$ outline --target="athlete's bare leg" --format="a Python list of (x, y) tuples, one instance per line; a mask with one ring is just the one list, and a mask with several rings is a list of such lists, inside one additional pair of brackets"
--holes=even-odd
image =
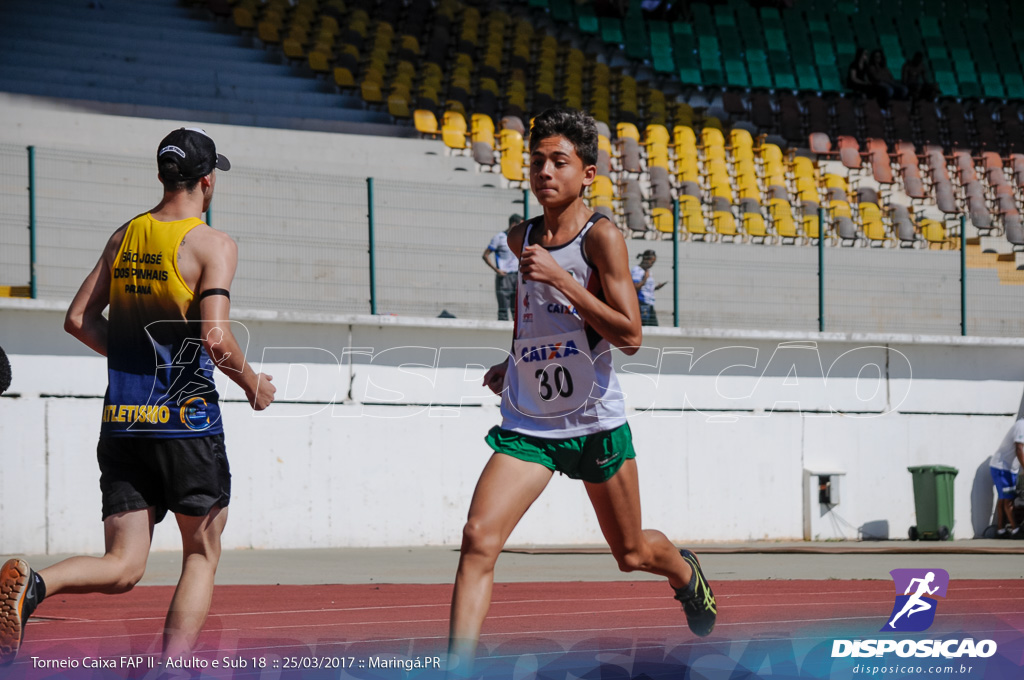
[(468, 672), (472, 665), (481, 628), (489, 608), (496, 560), (509, 536), (524, 514), (548, 484), (553, 472), (541, 465), (520, 460), (511, 456), (496, 453), (492, 456), (482, 472), (474, 493), (464, 531), (459, 564), (455, 582), (451, 610), (449, 648), (449, 670)]
[(602, 483), (585, 482), (586, 489), (594, 508), (603, 533), (621, 570), (627, 572), (636, 570), (666, 576), (674, 589), (684, 588), (689, 584), (693, 571), (676, 548), (661, 531), (642, 529), (637, 467), (635, 458), (626, 461), (612, 478)]
[(226, 507), (213, 509), (204, 517), (195, 517), (176, 514), (183, 545), (183, 559), (182, 572), (166, 618), (163, 639), (163, 654), (165, 659), (181, 657), (190, 653), (207, 617), (211, 605), (215, 575), (221, 553), (221, 535), (225, 526), (228, 514)]
[(124, 593), (132, 589), (144, 574), (151, 542), (155, 515), (151, 507), (112, 515), (104, 521), (105, 553), (102, 557), (80, 556), (72, 557), (37, 572), (45, 583), (47, 596), (59, 593), (87, 593), (98, 592), (110, 594)]

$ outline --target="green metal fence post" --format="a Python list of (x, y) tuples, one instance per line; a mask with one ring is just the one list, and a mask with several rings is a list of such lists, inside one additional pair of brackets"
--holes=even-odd
[(368, 234), (369, 256), (370, 311), (372, 315), (377, 315), (376, 298), (375, 246), (374, 204), (373, 189), (373, 177), (367, 178), (368, 205)]
[(30, 298), (37, 299), (37, 279), (36, 266), (37, 262), (36, 245), (36, 232), (37, 226), (36, 222), (35, 181), (35, 146), (28, 146), (28, 176), (29, 212), (29, 229), (30, 285)]
[(212, 204), (207, 210), (205, 216), (205, 223), (209, 226), (213, 227), (212, 220)]
[(680, 325), (679, 310), (679, 278), (678, 274), (679, 268), (679, 233), (678, 228), (679, 222), (680, 204), (678, 198), (673, 200), (673, 260), (672, 264), (673, 278), (673, 312), (674, 326), (678, 328)]
[(528, 220), (530, 218), (529, 209), (529, 199), (530, 193), (529, 189), (523, 189), (523, 202), (524, 206), (523, 211), (523, 216), (524, 220)]
[(966, 216), (962, 214), (960, 217), (960, 277), (961, 319), (961, 336), (967, 336), (967, 330), (966, 282)]
[(824, 259), (824, 240), (826, 231), (825, 220), (825, 210), (819, 207), (818, 213), (819, 223), (818, 262), (818, 286), (819, 332), (824, 332), (825, 328), (825, 282)]

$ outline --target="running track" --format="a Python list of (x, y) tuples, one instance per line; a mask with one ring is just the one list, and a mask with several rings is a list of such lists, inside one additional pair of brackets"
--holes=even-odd
[[(850, 670), (862, 659), (830, 659), (832, 639), (877, 639), (895, 600), (891, 581), (804, 580), (800, 581), (721, 581), (715, 584), (720, 616), (713, 636), (701, 641), (691, 635), (667, 585), (657, 582), (498, 584), (482, 639), (478, 672), (487, 677), (528, 678), (724, 677), (859, 677)], [(226, 659), (245, 668), (203, 668), (177, 672), (177, 678), (382, 678), (441, 677), (437, 672), (368, 667), (380, 659), (428, 659), (439, 655), (445, 643), (451, 585), (415, 585), (231, 586), (218, 586), (211, 614), (194, 657), (209, 662)], [(134, 670), (119, 658), (149, 655), (159, 648), (163, 617), (173, 589), (150, 585), (119, 596), (85, 595), (58, 596), (46, 601), (30, 624), (16, 665), (0, 670), (2, 680), (65, 678), (156, 678), (157, 671)], [(909, 635), (912, 639), (955, 638), (994, 639), (1000, 644), (997, 656), (981, 661), (983, 673), (949, 676), (980, 678), (1024, 677), (1024, 580), (980, 581), (952, 581), (947, 598), (939, 601), (935, 622), (927, 632)], [(73, 671), (43, 668), (30, 658), (79, 661)], [(116, 659), (116, 670), (87, 670), (82, 664), (93, 658)], [(325, 659), (331, 670), (292, 670), (284, 666), (323, 664)]]

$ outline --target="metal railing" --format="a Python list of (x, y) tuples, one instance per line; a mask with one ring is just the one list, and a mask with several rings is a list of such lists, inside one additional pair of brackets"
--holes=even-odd
[[(454, 185), (449, 183), (236, 168), (219, 179), (208, 221), (237, 240), (241, 257), (232, 298), (237, 306), (286, 311), (437, 316), (444, 311), (459, 318), (496, 319), (493, 274), (480, 259), (492, 236), (505, 228), (509, 214), (529, 215), (529, 195), (523, 190)], [(681, 241), (678, 233), (668, 240), (626, 239), (632, 265), (644, 250), (653, 249), (660, 257), (652, 272), (656, 280), (671, 282), (655, 295), (661, 325), (708, 328), (1024, 336), (1024, 292), (1010, 262), (968, 260), (964, 239), (954, 239), (960, 250), (841, 248), (819, 241), (797, 247)], [(151, 161), (85, 152), (0, 145), (0, 286), (28, 286), (33, 297), (69, 300), (94, 264), (108, 236), (129, 218), (159, 202), (160, 190)]]

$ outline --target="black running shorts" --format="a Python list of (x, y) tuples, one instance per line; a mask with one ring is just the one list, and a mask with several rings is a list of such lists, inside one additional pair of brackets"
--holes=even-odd
[(230, 500), (230, 472), (222, 433), (203, 437), (164, 439), (133, 437), (100, 437), (97, 454), (101, 475), (102, 519), (118, 513), (152, 507), (156, 509), (155, 521), (160, 522), (169, 510), (178, 514), (201, 517), (206, 515), (215, 507), (227, 507)]

